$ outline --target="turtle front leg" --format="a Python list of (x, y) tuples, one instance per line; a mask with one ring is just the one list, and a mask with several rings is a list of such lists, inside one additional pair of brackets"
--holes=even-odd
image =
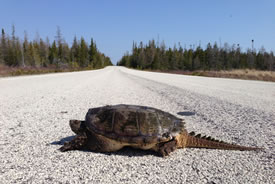
[(69, 142), (65, 142), (63, 146), (60, 149), (60, 151), (64, 152), (67, 151), (80, 149), (85, 147), (83, 146), (85, 146), (87, 141), (87, 137), (83, 135), (77, 135), (74, 139)]
[(160, 154), (160, 155), (164, 157), (169, 155), (169, 154), (177, 149), (177, 144), (176, 140), (171, 140), (171, 141), (163, 143), (160, 144), (158, 150), (158, 151)]

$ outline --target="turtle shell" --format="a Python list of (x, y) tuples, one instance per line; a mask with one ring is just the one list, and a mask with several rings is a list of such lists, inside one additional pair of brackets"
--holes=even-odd
[(88, 130), (97, 134), (99, 134), (112, 139), (127, 143), (146, 143), (163, 142), (171, 140), (175, 136), (181, 132), (184, 128), (184, 124), (183, 120), (169, 113), (160, 110), (155, 108), (143, 106), (131, 105), (119, 104), (121, 105), (106, 106), (95, 108), (89, 109), (86, 115), (85, 123)]

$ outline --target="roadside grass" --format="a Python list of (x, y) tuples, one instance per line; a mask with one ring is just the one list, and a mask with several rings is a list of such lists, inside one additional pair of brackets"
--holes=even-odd
[(0, 77), (16, 76), (25, 75), (42, 74), (51, 73), (64, 72), (81, 71), (88, 70), (92, 70), (92, 68), (90, 67), (83, 68), (77, 67), (72, 68), (66, 67), (60, 67), (58, 68), (54, 66), (44, 67), (29, 67), (31, 66), (23, 67), (11, 67), (3, 65), (0, 65)]
[[(238, 69), (234, 70), (230, 70), (212, 71), (205, 71), (201, 70), (193, 71), (171, 70), (166, 71), (158, 70), (145, 70), (148, 71), (177, 74), (189, 75), (198, 76), (212, 77), (225, 78), (231, 78), (238, 79), (253, 80), (268, 81), (275, 82), (275, 71), (265, 71), (250, 69)], [(51, 73), (64, 72), (83, 71), (88, 70), (92, 70), (95, 68), (88, 67), (84, 68), (76, 67), (61, 67), (57, 68), (56, 66), (42, 67), (9, 67), (4, 65), (0, 65), (0, 77), (15, 76), (25, 75), (42, 74)]]
[(246, 69), (236, 69), (238, 70), (222, 71), (207, 71), (204, 73), (202, 73), (203, 76), (214, 77), (233, 78), (237, 79), (254, 80), (268, 81), (275, 82), (275, 72), (273, 71), (265, 71)]
[(169, 73), (176, 74), (190, 75), (197, 76), (213, 77), (224, 78), (242, 79), (247, 80), (253, 80), (268, 81), (275, 82), (275, 71), (265, 71), (250, 69), (236, 69), (235, 70), (231, 70), (211, 71), (205, 71), (201, 70), (193, 71), (183, 71), (179, 70), (171, 71), (166, 71), (154, 70), (152, 71), (159, 72)]

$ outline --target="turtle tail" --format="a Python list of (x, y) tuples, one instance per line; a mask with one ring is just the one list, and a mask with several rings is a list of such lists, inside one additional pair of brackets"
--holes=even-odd
[(206, 136), (201, 137), (201, 134), (194, 135), (196, 134), (194, 132), (190, 132), (188, 135), (187, 140), (186, 147), (193, 148), (202, 148), (213, 149), (232, 150), (249, 151), (256, 150), (260, 150), (263, 148), (252, 147), (248, 147), (232, 144), (221, 141), (215, 139), (210, 137), (211, 136), (206, 137)]

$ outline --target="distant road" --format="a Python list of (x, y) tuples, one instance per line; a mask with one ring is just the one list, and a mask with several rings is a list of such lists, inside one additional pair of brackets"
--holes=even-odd
[[(99, 70), (80, 72), (51, 74), (30, 76), (0, 78), (0, 183), (142, 183), (266, 183), (274, 182), (275, 122), (275, 83), (255, 81), (201, 77), (147, 72), (132, 70), (122, 67), (107, 67)], [(58, 150), (65, 140), (70, 140), (74, 134), (70, 129), (68, 123), (70, 119), (84, 119), (86, 113), (89, 108), (111, 104), (119, 104), (121, 103), (143, 105), (155, 107), (167, 111), (185, 119), (187, 130), (212, 136), (218, 139), (246, 146), (256, 146), (266, 148), (260, 152), (249, 152), (195, 149), (177, 150), (167, 158), (162, 158), (149, 151), (136, 150), (127, 148), (115, 153), (107, 154), (82, 151), (74, 151), (63, 153)]]

